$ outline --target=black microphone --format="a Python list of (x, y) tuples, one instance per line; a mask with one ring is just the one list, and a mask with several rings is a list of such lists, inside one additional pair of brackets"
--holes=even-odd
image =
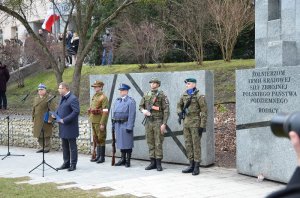
[(21, 101), (24, 102), (30, 94), (29, 92), (25, 97), (23, 97)]
[(54, 96), (53, 96), (47, 100), (47, 103), (54, 99), (56, 96), (55, 94)]

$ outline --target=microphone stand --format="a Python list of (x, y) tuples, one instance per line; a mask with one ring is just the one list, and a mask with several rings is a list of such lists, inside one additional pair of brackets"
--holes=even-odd
[[(1, 159), (3, 160), (9, 156), (24, 156), (26, 155), (11, 154), (10, 149), (10, 129), (9, 125), (10, 121), (10, 116), (12, 113), (6, 116), (8, 117), (4, 118), (7, 119), (7, 146), (8, 150), (6, 155), (0, 155), (1, 156), (5, 156)], [(29, 95), (28, 93), (21, 101), (25, 101)]]
[(11, 154), (10, 151), (10, 140), (9, 142), (10, 138), (10, 132), (9, 127), (10, 119), (10, 115), (9, 115), (4, 119), (7, 119), (7, 138), (8, 136), (7, 141), (7, 148), (8, 150), (6, 155), (0, 155), (0, 156), (4, 156), (2, 159), (3, 161), (6, 157), (11, 156), (26, 156), (24, 155)]
[[(40, 166), (43, 165), (42, 171), (42, 175), (44, 178), (45, 165), (46, 165), (56, 171), (58, 171), (57, 169), (48, 164), (45, 160), (45, 151), (44, 153), (45, 143), (44, 131), (43, 127), (44, 129), (44, 123), (46, 122), (45, 118), (44, 121), (42, 125), (41, 132), (40, 134), (42, 134), (42, 138), (43, 142), (42, 147), (43, 147), (42, 156), (42, 162), (34, 168), (28, 172), (30, 173), (36, 169)], [(50, 99), (47, 101), (48, 105), (48, 109), (46, 113), (49, 114), (50, 114), (49, 111), (49, 102), (54, 98), (56, 97), (52, 97), (52, 99)]]

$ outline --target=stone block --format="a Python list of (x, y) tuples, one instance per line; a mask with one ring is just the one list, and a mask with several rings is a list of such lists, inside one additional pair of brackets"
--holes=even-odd
[(296, 22), (296, 15), (295, 4), (296, 4), (295, 0), (284, 0), (286, 1), (281, 1), (282, 14), (281, 21), (282, 21), (281, 28), (282, 36), (282, 40), (287, 41), (295, 41)]
[(267, 53), (268, 45), (267, 39), (255, 39), (255, 62), (256, 68), (259, 68), (266, 67), (267, 63)]
[(268, 21), (268, 28), (267, 26), (268, 30), (268, 40), (280, 40), (281, 34), (281, 19), (278, 19), (274, 20)]
[(268, 0), (256, 0), (255, 5), (255, 19), (256, 23), (255, 24), (255, 38), (257, 39), (266, 38), (267, 36), (267, 30), (268, 12)]
[(267, 66), (270, 67), (293, 66), (297, 65), (297, 51), (296, 42), (292, 41), (282, 41), (278, 40), (280, 41), (272, 41), (268, 43), (267, 56)]
[[(214, 147), (213, 107), (214, 105), (213, 80), (213, 74), (209, 71), (187, 71), (185, 72), (170, 72), (148, 73), (117, 74), (113, 75), (90, 75), (90, 81), (91, 85), (95, 80), (101, 80), (105, 83), (104, 90), (105, 93), (113, 103), (119, 96), (118, 85), (121, 83), (125, 83), (132, 87), (129, 92), (129, 95), (135, 99), (138, 106), (144, 92), (149, 90), (149, 81), (153, 76), (160, 78), (162, 82), (161, 87), (168, 97), (170, 102), (170, 117), (168, 123), (169, 129), (165, 136), (163, 147), (164, 149), (164, 157), (163, 161), (167, 162), (184, 163), (189, 162), (185, 156), (185, 147), (182, 132), (182, 126), (178, 124), (177, 119), (176, 106), (180, 96), (184, 92), (185, 88), (184, 80), (189, 77), (193, 77), (197, 79), (197, 86), (204, 95), (205, 93), (209, 111), (208, 113), (207, 132), (203, 134), (201, 142), (202, 152), (202, 160), (201, 165), (206, 166), (214, 163), (215, 156)], [(141, 112), (139, 112), (137, 108), (134, 132), (134, 141), (133, 158), (149, 160), (148, 150), (148, 146), (145, 139), (145, 130), (143, 125), (141, 124), (144, 117)], [(109, 120), (107, 127), (108, 132), (107, 135), (107, 147), (106, 154), (110, 156), (112, 151), (111, 146), (111, 123)], [(94, 94), (91, 88), (91, 96)]]
[(297, 165), (294, 151), (288, 139), (275, 137), (272, 133), (269, 126), (269, 122), (276, 113), (283, 112), (292, 112), (300, 109), (300, 77), (300, 66), (293, 66), (291, 67), (279, 67), (242, 70), (236, 71), (236, 108), (237, 164), (237, 168), (239, 173), (255, 176), (261, 173), (268, 179), (274, 180), (282, 182), (287, 182)]

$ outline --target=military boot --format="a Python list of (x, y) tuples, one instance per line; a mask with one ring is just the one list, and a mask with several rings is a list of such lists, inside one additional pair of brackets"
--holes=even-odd
[(96, 149), (96, 158), (94, 159), (89, 160), (92, 162), (95, 162), (99, 160), (100, 156), (100, 146), (97, 146)]
[(199, 162), (195, 162), (194, 169), (192, 173), (192, 175), (199, 175), (200, 171), (199, 169), (200, 163)]
[(156, 159), (156, 165), (157, 171), (162, 171), (161, 160), (162, 159)]
[(192, 160), (190, 160), (190, 165), (186, 168), (182, 170), (182, 173), (192, 173), (194, 169), (194, 161)]
[(121, 151), (121, 159), (114, 165), (117, 166), (125, 165), (125, 159), (126, 161), (125, 157), (126, 155), (125, 151)]
[(101, 163), (105, 162), (105, 146), (100, 146), (100, 156), (97, 162), (97, 163)]
[(156, 169), (156, 162), (155, 158), (150, 158), (151, 162), (150, 163), (145, 169), (146, 170)]
[(126, 160), (125, 165), (125, 167), (130, 167), (131, 153), (132, 152), (127, 152)]

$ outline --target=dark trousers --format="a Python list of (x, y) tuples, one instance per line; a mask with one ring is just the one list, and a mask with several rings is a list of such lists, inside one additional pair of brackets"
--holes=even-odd
[(62, 138), (62, 142), (63, 156), (64, 164), (67, 165), (74, 165), (76, 166), (78, 158), (78, 153), (77, 149), (76, 138), (66, 139)]
[(7, 102), (6, 93), (5, 95), (6, 91), (0, 91), (0, 108), (2, 108), (6, 109), (7, 107)]

